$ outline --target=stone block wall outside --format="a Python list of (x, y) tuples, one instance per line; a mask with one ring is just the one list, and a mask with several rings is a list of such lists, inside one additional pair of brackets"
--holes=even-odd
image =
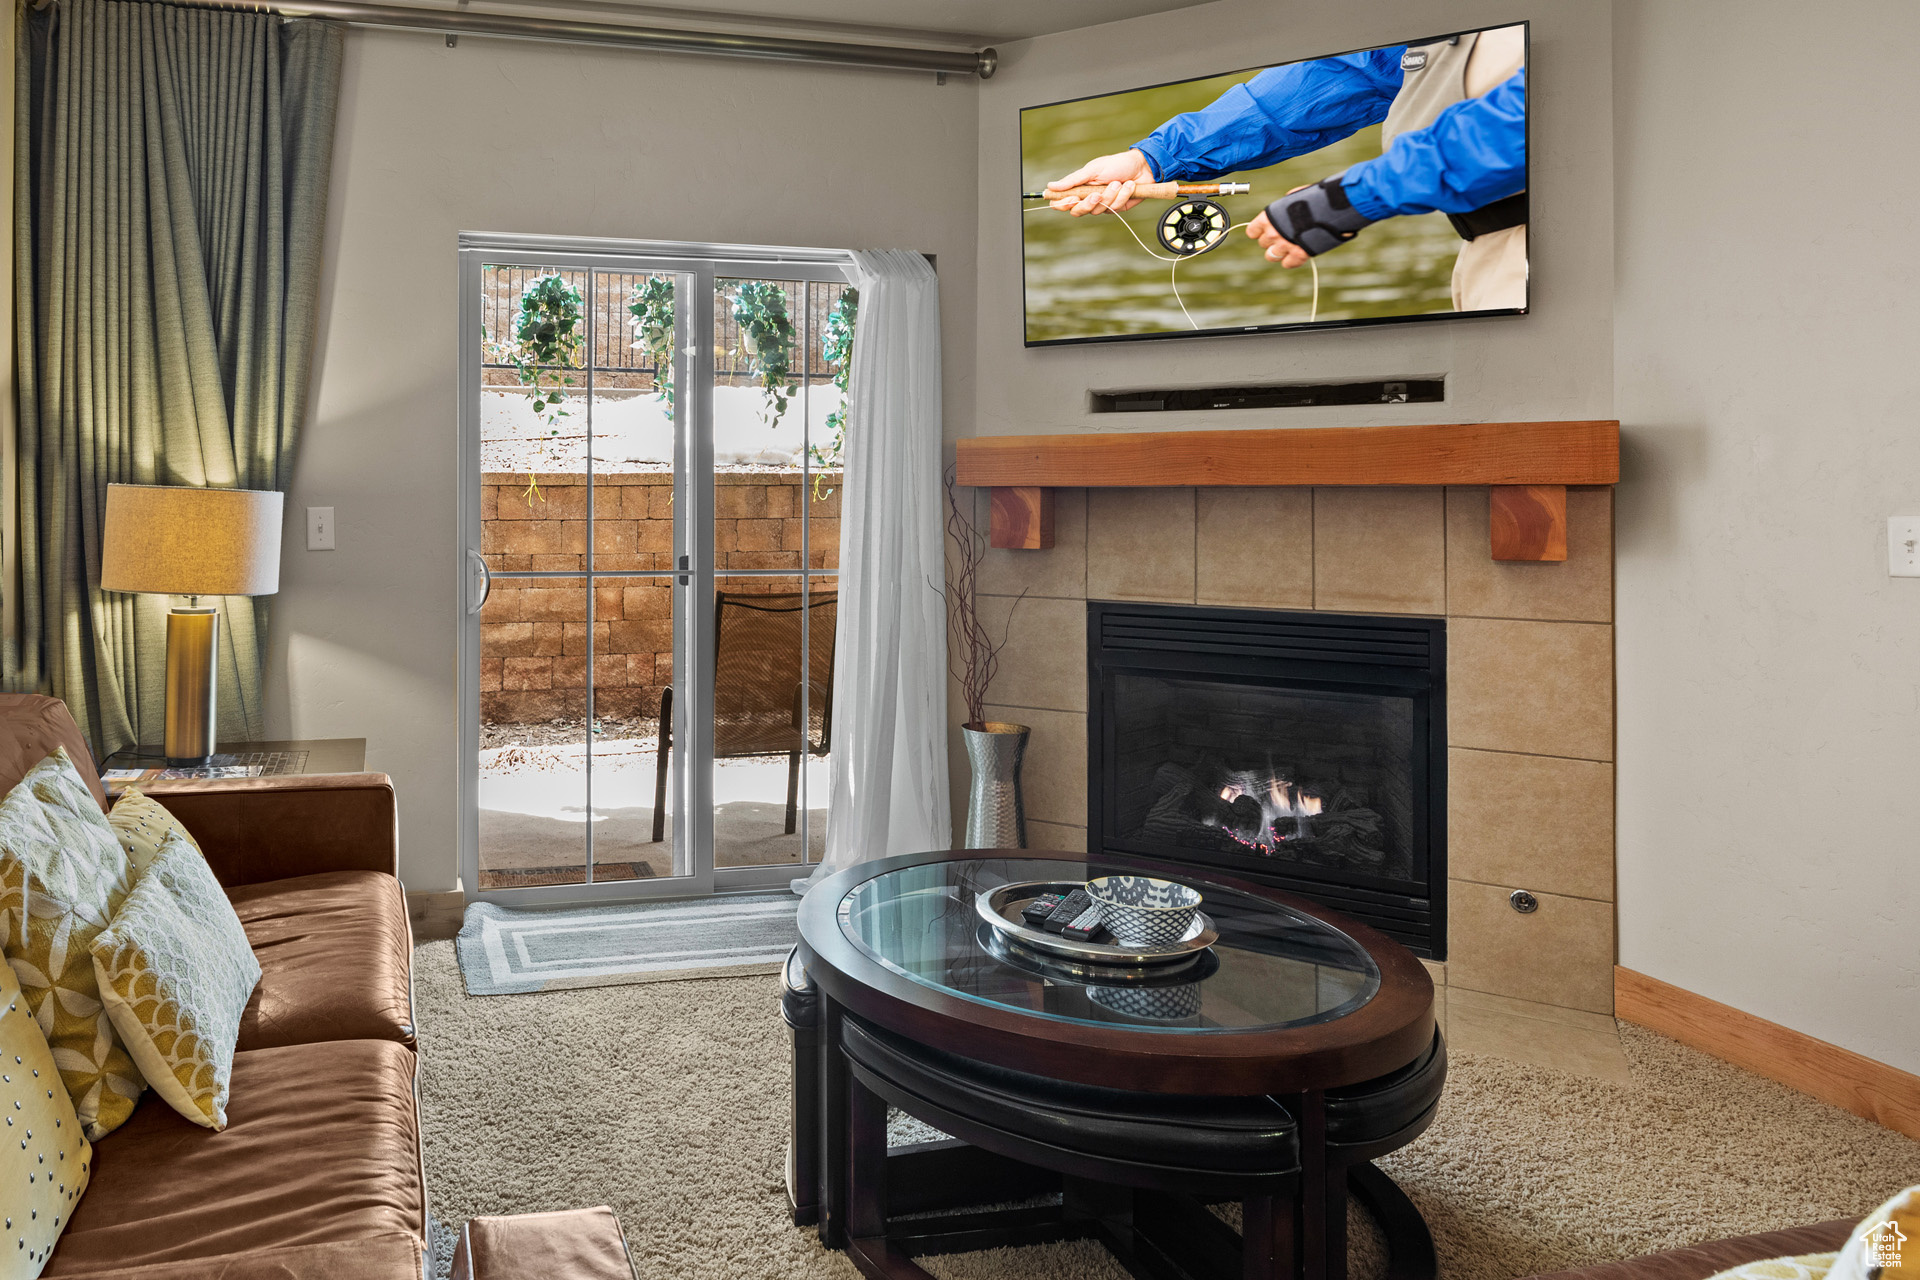
[[(672, 579), (647, 577), (513, 579), (496, 576), (481, 618), (481, 718), (485, 723), (527, 723), (584, 717), (587, 709), (588, 590), (592, 590), (593, 689), (595, 715), (625, 719), (657, 716), (661, 690), (672, 682)], [(823, 497), (811, 496), (798, 471), (744, 470), (715, 476), (716, 589), (732, 592), (797, 592), (803, 567), (814, 572), (838, 568), (840, 475), (819, 476)], [(482, 554), (494, 574), (513, 571), (587, 570), (588, 477), (582, 473), (540, 475), (538, 496), (528, 503), (526, 474), (489, 473), (482, 476)], [(663, 469), (593, 476), (593, 570), (654, 574), (672, 569), (673, 476)], [(789, 570), (792, 576), (728, 577), (728, 570)], [(812, 590), (835, 590), (836, 578), (816, 578)]]

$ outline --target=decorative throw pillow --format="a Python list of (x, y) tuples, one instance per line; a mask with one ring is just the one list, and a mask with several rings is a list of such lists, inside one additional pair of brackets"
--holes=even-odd
[(1920, 1185), (1902, 1191), (1863, 1218), (1839, 1253), (1828, 1275), (1828, 1280), (1915, 1280), (1920, 1277)]
[(1833, 1253), (1816, 1254), (1776, 1258), (1750, 1262), (1717, 1274), (1710, 1280), (1826, 1280), (1837, 1255)]
[(132, 868), (104, 814), (63, 748), (34, 766), (0, 804), (0, 944), (46, 1039), (88, 1138), (99, 1139), (130, 1117), (144, 1084), (101, 1003), (89, 944), (108, 924), (131, 889)]
[(91, 941), (101, 997), (117, 1031), (151, 1087), (183, 1116), (207, 1128), (223, 1129), (239, 1020), (262, 974), (239, 919), (201, 854), (182, 832), (170, 832), (107, 929)]
[(168, 833), (179, 832), (198, 852), (199, 846), (182, 824), (158, 802), (135, 788), (129, 787), (115, 803), (109, 815), (109, 823), (136, 871), (142, 871), (153, 861)]
[[(0, 1132), (0, 1205), (4, 1205), (4, 1231), (0, 1233), (0, 1280), (25, 1280), (38, 1276), (88, 1182), (92, 1153), (46, 1041), (32, 1016), (12, 968), (0, 963), (0, 1109), (6, 1116)], [(13, 1249), (4, 1248), (6, 1238), (16, 1241)]]

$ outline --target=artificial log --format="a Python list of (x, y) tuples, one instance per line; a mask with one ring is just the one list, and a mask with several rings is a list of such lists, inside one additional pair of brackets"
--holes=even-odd
[(1499, 561), (1554, 562), (1567, 560), (1567, 494), (1565, 485), (1496, 485), (1490, 487), (1490, 521), (1492, 558)]
[(990, 546), (1002, 549), (1044, 549), (1054, 546), (1054, 492), (1051, 488), (1022, 486), (1018, 487), (994, 487), (990, 489)]

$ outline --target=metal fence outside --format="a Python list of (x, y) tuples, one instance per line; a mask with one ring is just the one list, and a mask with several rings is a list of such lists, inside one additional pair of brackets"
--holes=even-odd
[[(522, 385), (513, 365), (492, 358), (500, 346), (512, 343), (521, 295), (532, 281), (544, 275), (558, 274), (579, 291), (586, 311), (586, 341), (572, 368), (584, 373), (590, 360), (595, 390), (654, 389), (657, 370), (644, 351), (636, 348), (628, 305), (648, 274), (487, 265), (482, 269), (482, 315), (489, 359), (483, 362), (483, 385), (505, 387)], [(838, 370), (821, 352), (829, 313), (850, 286), (843, 283), (774, 281), (785, 292), (795, 334), (792, 370), (794, 381), (819, 385), (830, 381)], [(741, 386), (753, 383), (732, 311), (732, 294), (742, 280), (717, 280), (714, 341), (716, 384)]]

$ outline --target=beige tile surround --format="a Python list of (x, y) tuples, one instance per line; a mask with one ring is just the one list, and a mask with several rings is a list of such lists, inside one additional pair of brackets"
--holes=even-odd
[[(1450, 1035), (1458, 1046), (1525, 1057), (1524, 1045), (1605, 1076), (1621, 1068), (1611, 1026), (1614, 946), (1612, 491), (1602, 487), (1569, 492), (1569, 560), (1556, 564), (1499, 563), (1489, 558), (1486, 488), (1374, 488), (1118, 489), (1057, 491), (1054, 548), (1042, 551), (990, 551), (982, 572), (983, 612), (996, 628), (1012, 619), (988, 714), (1033, 726), (1024, 777), (1032, 846), (1085, 848), (1086, 694), (1084, 602), (1101, 599), (1440, 616), (1448, 618), (1449, 950), (1443, 976)], [(1516, 887), (1535, 893), (1541, 908), (1523, 916), (1507, 904)], [(978, 492), (978, 518), (985, 524), (985, 492)]]

